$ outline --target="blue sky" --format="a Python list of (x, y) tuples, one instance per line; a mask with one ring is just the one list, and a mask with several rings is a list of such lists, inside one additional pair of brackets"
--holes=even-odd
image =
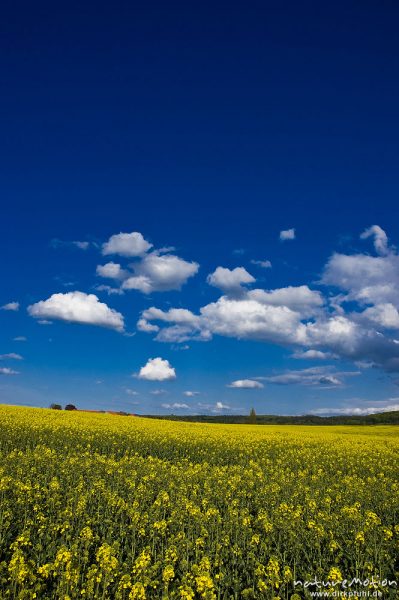
[(397, 46), (398, 6), (343, 1), (328, 7), (314, 2), (259, 3), (133, 4), (6, 4), (2, 21), (0, 64), (3, 88), (0, 117), (1, 139), (0, 402), (40, 406), (72, 402), (81, 408), (114, 409), (142, 413), (246, 413), (253, 405), (258, 413), (360, 413), (399, 407), (399, 359), (398, 154), (399, 55)]

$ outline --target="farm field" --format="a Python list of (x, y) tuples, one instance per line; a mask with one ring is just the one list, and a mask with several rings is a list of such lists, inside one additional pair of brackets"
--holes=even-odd
[(183, 423), (131, 417), (0, 406), (0, 599), (44, 599), (48, 600), (113, 599), (294, 599), (310, 597), (309, 592), (293, 581), (375, 579), (383, 598), (397, 598), (396, 587), (381, 584), (384, 579), (398, 581), (399, 494), (398, 430), (392, 426), (272, 426)]

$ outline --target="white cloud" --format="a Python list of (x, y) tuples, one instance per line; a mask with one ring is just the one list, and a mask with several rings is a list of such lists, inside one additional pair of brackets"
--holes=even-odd
[(250, 263), (266, 269), (271, 268), (272, 268), (272, 264), (270, 260), (251, 260)]
[(161, 330), (156, 337), (157, 341), (185, 341), (190, 339), (209, 340), (213, 334), (250, 339), (256, 339), (278, 343), (287, 344), (302, 343), (306, 333), (306, 328), (300, 319), (317, 314), (323, 304), (323, 299), (320, 293), (312, 290), (305, 286), (278, 289), (268, 292), (264, 290), (252, 290), (239, 297), (222, 296), (215, 302), (202, 307), (199, 315), (195, 315), (190, 311), (183, 309), (171, 309), (166, 312), (153, 307), (143, 312), (142, 318), (147, 322), (153, 320), (163, 321), (174, 325)]
[(339, 407), (331, 408), (319, 408), (309, 411), (309, 414), (312, 414), (322, 416), (345, 415), (350, 416), (350, 415), (359, 416), (371, 414), (395, 411), (399, 411), (399, 407), (398, 398), (393, 398), (391, 402), (396, 400), (397, 402), (393, 404), (389, 403), (384, 403), (384, 405), (364, 407), (364, 406)]
[(125, 293), (120, 288), (116, 288), (108, 285), (104, 285), (100, 284), (102, 285), (98, 285), (93, 288), (97, 291), (101, 292), (105, 292), (109, 295), (122, 295)]
[(153, 390), (150, 392), (151, 394), (156, 396), (163, 395), (167, 394), (167, 391), (163, 389), (155, 389), (157, 390)]
[(23, 360), (23, 357), (19, 354), (15, 353), (11, 352), (13, 353), (9, 353), (0, 355), (0, 360), (9, 360), (7, 359), (16, 360)]
[(186, 309), (178, 308), (174, 308), (164, 311), (155, 307), (151, 307), (143, 311), (142, 316), (145, 320), (155, 320), (162, 321), (170, 323), (171, 322), (181, 325), (189, 325), (193, 327), (198, 327), (200, 319), (190, 311)]
[[(305, 347), (337, 357), (371, 362), (389, 371), (399, 370), (399, 344), (375, 329), (362, 323), (351, 314), (347, 316), (340, 314), (329, 316), (326, 307), (321, 307), (322, 299), (315, 291), (315, 295), (304, 293), (298, 288), (293, 289), (298, 291), (297, 298), (295, 292), (255, 290), (248, 292), (239, 298), (223, 296), (216, 301), (201, 308), (199, 316), (190, 314), (193, 324), (182, 325), (178, 324), (170, 325), (160, 330), (155, 338), (159, 341), (180, 342), (191, 340), (208, 341), (214, 334), (241, 339), (252, 339), (292, 347)], [(278, 299), (291, 305), (277, 304)], [(150, 318), (155, 317), (155, 311), (146, 316)], [(171, 320), (173, 312), (168, 311)]]
[(373, 225), (362, 233), (360, 237), (362, 239), (367, 239), (370, 237), (374, 237), (374, 246), (377, 253), (381, 255), (385, 255), (389, 253), (388, 238), (385, 232), (381, 227), (377, 225)]
[(331, 353), (327, 352), (323, 352), (319, 350), (310, 349), (305, 351), (297, 351), (291, 356), (296, 359), (309, 359), (324, 360), (333, 358), (337, 357)]
[(101, 277), (106, 278), (118, 280), (122, 280), (128, 276), (128, 272), (126, 270), (122, 269), (120, 264), (111, 261), (103, 265), (98, 265), (96, 269), (96, 274)]
[[(392, 245), (387, 254), (376, 256), (363, 254), (347, 255), (335, 253), (326, 264), (320, 283), (328, 287), (329, 296), (325, 297), (318, 290), (312, 289), (307, 285), (291, 286), (272, 290), (259, 289), (247, 290), (244, 286), (252, 281), (252, 276), (242, 267), (232, 270), (219, 268), (209, 276), (208, 281), (227, 292), (216, 301), (202, 307), (197, 314), (185, 309), (171, 309), (163, 311), (154, 307), (143, 312), (139, 326), (143, 330), (153, 331), (159, 326), (155, 340), (180, 343), (190, 340), (210, 340), (214, 334), (241, 339), (252, 339), (282, 345), (293, 349), (295, 358), (315, 359), (340, 358), (371, 364), (389, 371), (399, 370), (399, 344), (392, 335), (392, 330), (399, 330), (399, 256)], [(379, 251), (384, 253), (385, 239), (380, 230), (373, 227), (372, 235), (377, 239)]]
[(26, 340), (28, 339), (24, 336), (18, 336), (13, 338), (13, 341), (22, 342), (28, 341)]
[(245, 339), (254, 339), (284, 344), (299, 343), (302, 335), (302, 326), (300, 322), (300, 315), (286, 306), (275, 306), (264, 304), (247, 296), (242, 299), (234, 299), (222, 296), (218, 301), (205, 306), (200, 310), (204, 329), (214, 334)]
[(279, 237), (281, 241), (292, 240), (294, 240), (296, 236), (295, 232), (295, 228), (293, 228), (289, 229), (280, 231), (280, 233)]
[(89, 248), (90, 244), (88, 241), (73, 241), (72, 244), (73, 244), (78, 248), (82, 250), (86, 250)]
[(256, 281), (255, 278), (242, 267), (237, 267), (232, 270), (219, 266), (213, 273), (208, 275), (207, 280), (208, 284), (218, 288), (227, 293), (236, 293), (242, 290), (242, 285), (252, 283)]
[(142, 318), (140, 318), (137, 323), (137, 329), (140, 331), (148, 333), (153, 332), (158, 332), (160, 328), (156, 325), (149, 323), (146, 319)]
[(352, 376), (356, 376), (360, 374), (358, 371), (354, 372), (336, 372), (333, 367), (327, 366), (315, 367), (299, 370), (288, 370), (281, 374), (258, 378), (274, 384), (285, 385), (299, 385), (327, 387), (332, 387), (344, 385), (343, 384), (345, 377)]
[(0, 375), (4, 375), (8, 376), (9, 375), (14, 375), (18, 374), (18, 371), (16, 371), (10, 368), (6, 367), (0, 367)]
[(146, 241), (141, 233), (137, 232), (133, 232), (131, 233), (121, 233), (113, 235), (109, 238), (108, 242), (104, 243), (102, 247), (102, 254), (105, 255), (116, 254), (127, 257), (139, 257), (144, 255), (153, 245)]
[(300, 314), (301, 318), (308, 317), (315, 315), (324, 304), (324, 300), (320, 292), (312, 290), (306, 285), (300, 286), (290, 286), (269, 291), (258, 289), (249, 291), (247, 297), (251, 299), (255, 300), (261, 304), (276, 306), (284, 306)]
[(125, 388), (125, 393), (130, 396), (136, 396), (140, 394), (137, 391), (130, 388)]
[(230, 409), (231, 408), (230, 406), (219, 401), (217, 401), (212, 411), (213, 412), (217, 412)]
[(376, 306), (370, 307), (361, 313), (362, 317), (369, 320), (379, 326), (389, 329), (399, 329), (399, 312), (397, 308), (390, 303), (383, 303)]
[(124, 331), (124, 320), (122, 314), (113, 309), (109, 308), (105, 303), (101, 303), (96, 295), (92, 294), (88, 294), (78, 291), (63, 294), (61, 293), (54, 294), (46, 300), (38, 302), (28, 307), (28, 311), (31, 316), (37, 318), (44, 318), (64, 320), (64, 321), (95, 325), (113, 329), (120, 331)]
[(259, 389), (264, 387), (262, 383), (258, 381), (249, 379), (244, 379), (242, 380), (237, 380), (230, 383), (227, 387), (233, 388), (246, 389), (253, 389), (257, 388)]
[(165, 403), (166, 404), (162, 404), (161, 406), (166, 409), (189, 409), (189, 407), (187, 404), (183, 403), (175, 403), (171, 404)]
[(14, 301), (3, 305), (3, 306), (0, 307), (1, 310), (12, 311), (16, 312), (17, 311), (19, 310), (20, 306), (19, 302)]
[(325, 267), (321, 282), (325, 285), (337, 287), (345, 293), (337, 298), (340, 303), (347, 301), (356, 301), (363, 305), (368, 304), (391, 303), (395, 306), (399, 306), (399, 256), (395, 254), (375, 257), (362, 254), (346, 255), (334, 253)]
[(51, 240), (50, 245), (53, 249), (70, 247), (72, 246), (81, 250), (87, 250), (90, 246), (90, 242), (86, 241), (66, 241), (55, 238)]
[[(182, 342), (191, 339), (203, 340), (208, 339), (206, 332), (201, 331), (201, 322), (199, 317), (186, 309), (174, 308), (165, 311), (151, 306), (149, 309), (143, 311), (142, 316), (138, 321), (137, 326), (140, 331), (151, 332), (159, 332), (156, 338), (157, 341), (170, 342)], [(155, 320), (168, 323), (173, 323), (173, 325), (162, 330), (156, 325), (150, 323), (151, 320)]]
[(192, 391), (188, 390), (183, 392), (183, 395), (187, 397), (194, 397), (200, 395), (200, 392), (196, 391)]
[(141, 261), (131, 266), (135, 274), (125, 280), (122, 285), (124, 290), (135, 289), (147, 294), (156, 291), (161, 291), (180, 290), (190, 277), (194, 276), (198, 272), (199, 266), (196, 262), (188, 262), (177, 256), (168, 254), (164, 255), (160, 255), (156, 252), (145, 256)]
[(138, 375), (138, 378), (153, 381), (159, 381), (172, 380), (176, 378), (175, 370), (170, 364), (168, 360), (157, 357), (158, 358), (149, 359), (145, 366), (142, 367)]

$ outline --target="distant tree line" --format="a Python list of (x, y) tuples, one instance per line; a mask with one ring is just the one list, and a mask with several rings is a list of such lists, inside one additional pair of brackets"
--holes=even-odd
[[(55, 410), (62, 410), (62, 404), (52, 403), (49, 408)], [(66, 404), (64, 410), (70, 411), (73, 410), (77, 410), (76, 406), (72, 404)]]
[(399, 425), (399, 411), (386, 412), (360, 416), (356, 415), (352, 416), (329, 416), (323, 417), (315, 415), (288, 416), (270, 415), (257, 415), (252, 408), (250, 415), (195, 415), (191, 416), (169, 415), (143, 415), (144, 417), (178, 421), (212, 423), (239, 424), (245, 424), (268, 425), (274, 424), (313, 425), (376, 425), (380, 424)]

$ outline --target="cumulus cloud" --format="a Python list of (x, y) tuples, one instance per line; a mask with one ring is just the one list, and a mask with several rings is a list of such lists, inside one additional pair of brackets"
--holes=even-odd
[(227, 387), (241, 389), (254, 389), (258, 388), (259, 389), (264, 387), (264, 386), (260, 381), (248, 379), (245, 379), (241, 380), (236, 380), (230, 383)]
[(252, 290), (248, 292), (248, 298), (255, 300), (261, 304), (275, 306), (283, 306), (300, 314), (301, 318), (313, 316), (318, 313), (318, 309), (322, 307), (324, 303), (324, 299), (319, 291), (312, 290), (305, 284), (300, 286), (290, 286), (269, 291), (258, 289)]
[(110, 294), (119, 289), (121, 294), (126, 290), (136, 290), (146, 294), (165, 291), (180, 290), (185, 283), (198, 272), (199, 267), (198, 263), (187, 261), (172, 253), (174, 247), (167, 247), (150, 251), (153, 247), (139, 232), (114, 234), (102, 247), (103, 255), (115, 254), (135, 260), (125, 267), (112, 261), (105, 264), (97, 266), (97, 275), (106, 278), (113, 279), (119, 282), (119, 288), (113, 288), (102, 286), (102, 290)]
[(23, 357), (19, 354), (12, 352), (13, 353), (9, 353), (0, 355), (0, 360), (23, 360)]
[(368, 320), (372, 322), (378, 326), (389, 329), (399, 329), (399, 311), (393, 304), (389, 303), (381, 303), (381, 304), (368, 308), (361, 313), (361, 317)]
[(20, 306), (19, 302), (14, 301), (3, 305), (3, 306), (0, 307), (1, 310), (12, 311), (16, 312), (17, 311), (19, 310)]
[(381, 227), (377, 225), (373, 225), (362, 233), (360, 237), (362, 239), (367, 239), (372, 237), (374, 242), (374, 246), (377, 253), (381, 255), (386, 255), (389, 251), (388, 242), (388, 238), (385, 232)]
[[(290, 347), (304, 348), (357, 361), (368, 361), (389, 371), (399, 370), (399, 344), (379, 331), (362, 323), (351, 315), (336, 314), (332, 316), (322, 310), (321, 297), (309, 295), (309, 303), (303, 302), (304, 296), (300, 290), (297, 300), (293, 294), (268, 293), (263, 290), (254, 290), (237, 299), (224, 295), (216, 301), (201, 308), (194, 325), (169, 324), (157, 333), (156, 339), (160, 341), (181, 342), (191, 340), (209, 340), (214, 335), (263, 341)], [(273, 303), (280, 296), (289, 305)], [(148, 314), (146, 318), (151, 319), (154, 315)]]
[(23, 336), (17, 336), (13, 338), (13, 341), (22, 342), (23, 342), (27, 341), (27, 337)]
[(143, 235), (139, 232), (133, 232), (131, 233), (120, 233), (111, 236), (107, 242), (102, 245), (102, 255), (108, 255), (115, 254), (126, 257), (139, 257), (144, 255), (153, 245), (144, 239)]
[(132, 265), (134, 274), (123, 282), (122, 288), (126, 290), (135, 289), (147, 294), (154, 292), (158, 292), (174, 290), (180, 290), (190, 277), (194, 276), (198, 272), (199, 266), (197, 263), (187, 261), (177, 256), (169, 254), (163, 255), (153, 253), (144, 257), (139, 263)]
[(99, 326), (114, 329), (120, 332), (124, 330), (124, 320), (122, 314), (113, 309), (109, 308), (105, 303), (100, 302), (97, 296), (93, 294), (88, 294), (78, 291), (66, 293), (65, 294), (59, 293), (54, 294), (46, 300), (40, 301), (28, 307), (28, 312), (32, 317), (41, 319), (46, 318)]
[(306, 327), (301, 321), (304, 317), (316, 315), (323, 304), (323, 299), (320, 293), (312, 290), (305, 286), (276, 289), (270, 292), (261, 289), (248, 291), (243, 295), (239, 297), (222, 296), (215, 302), (202, 307), (198, 316), (184, 309), (170, 309), (167, 313), (153, 307), (143, 312), (142, 316), (146, 322), (154, 320), (162, 321), (174, 324), (159, 332), (156, 339), (160, 341), (185, 341), (190, 339), (209, 340), (214, 334), (245, 339), (255, 339), (284, 344), (302, 343), (306, 333)]
[(149, 359), (145, 366), (140, 369), (138, 376), (138, 378), (146, 380), (155, 381), (161, 381), (172, 380), (176, 378), (175, 370), (170, 364), (168, 360), (158, 357), (151, 359)]
[(10, 368), (6, 367), (0, 367), (0, 375), (6, 375), (4, 376), (14, 375), (18, 374), (18, 371), (16, 371)]
[(242, 290), (242, 285), (249, 284), (255, 282), (255, 278), (242, 267), (237, 267), (232, 270), (219, 266), (212, 274), (208, 275), (207, 281), (209, 285), (216, 287), (227, 293), (236, 293)]
[(188, 390), (183, 392), (183, 395), (187, 397), (194, 397), (200, 395), (200, 392), (196, 391), (192, 391)]
[(302, 335), (300, 317), (298, 313), (283, 305), (279, 306), (269, 305), (247, 296), (241, 299), (235, 299), (222, 296), (218, 301), (207, 305), (201, 309), (201, 316), (204, 328), (213, 334), (244, 339), (254, 339), (284, 344), (299, 342)]
[(322, 284), (339, 288), (341, 294), (337, 299), (339, 303), (354, 301), (364, 305), (369, 304), (390, 303), (397, 305), (399, 301), (399, 257), (396, 253), (378, 257), (361, 254), (347, 255), (334, 253), (325, 267), (321, 281)]
[(270, 260), (251, 260), (250, 263), (266, 269), (271, 268), (272, 268), (272, 264)]
[[(207, 333), (201, 330), (201, 325), (200, 318), (187, 309), (173, 308), (166, 311), (153, 307), (143, 311), (142, 316), (138, 322), (137, 327), (140, 331), (149, 332), (159, 332), (156, 338), (157, 341), (172, 342), (182, 342), (191, 339), (208, 339)], [(169, 323), (173, 323), (173, 325), (160, 331), (160, 327), (149, 322), (154, 320)]]
[(122, 269), (120, 264), (111, 261), (103, 265), (98, 265), (96, 269), (96, 274), (101, 277), (106, 278), (118, 280), (123, 280), (128, 276), (128, 272), (126, 270)]
[(281, 241), (292, 240), (294, 240), (296, 236), (295, 229), (296, 228), (293, 228), (289, 229), (280, 231), (279, 237)]

